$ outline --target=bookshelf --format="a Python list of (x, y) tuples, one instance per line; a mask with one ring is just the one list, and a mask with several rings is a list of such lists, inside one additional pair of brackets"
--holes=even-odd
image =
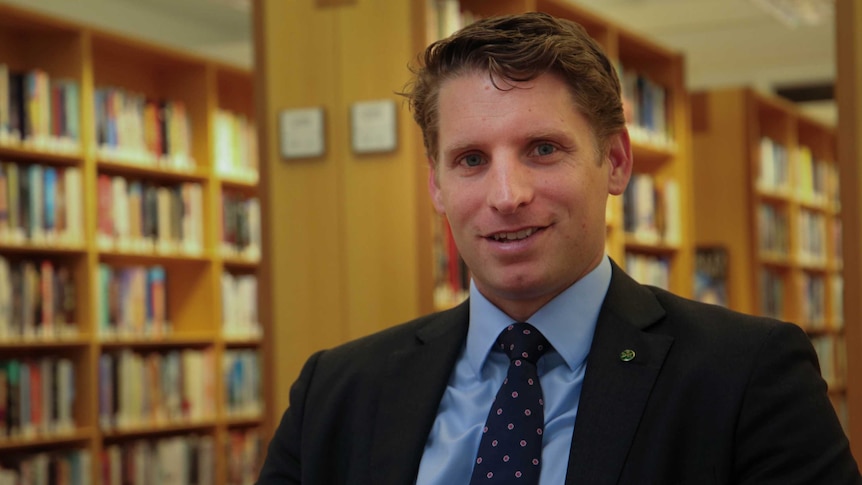
[[(569, 2), (558, 0), (511, 0), (503, 2), (484, 2), (480, 0), (428, 0), (426, 30), (429, 42), (456, 30), (476, 18), (529, 11), (542, 11), (578, 22), (598, 41), (616, 64), (621, 80), (627, 123), (631, 137), (634, 162), (633, 176), (626, 193), (621, 197), (609, 197), (607, 214), (607, 250), (610, 256), (640, 282), (662, 287), (684, 296), (691, 296), (693, 259), (691, 232), (689, 155), (690, 151), (689, 109), (684, 80), (684, 60), (680, 55)], [(440, 309), (452, 306), (467, 295), (465, 271), (449, 238), (445, 222), (432, 215), (433, 269), (435, 286), (433, 308)]]
[(257, 279), (262, 260), (254, 86), (251, 73), (194, 56), (10, 6), (0, 5), (0, 395), (0, 473), (4, 478), (19, 473), (62, 473), (95, 484), (120, 475), (149, 477), (160, 483), (186, 483), (194, 477), (202, 483), (229, 484), (253, 481), (261, 453), (266, 410), (264, 338), (259, 320)]
[(837, 136), (834, 128), (808, 118), (789, 102), (746, 88), (729, 88), (693, 93), (692, 98), (692, 118), (696, 225), (695, 240), (698, 245), (724, 247), (727, 254), (727, 306), (742, 312), (765, 315), (797, 323), (809, 334), (821, 360), (822, 373), (829, 386), (829, 392), (840, 418), (847, 426), (845, 337), (844, 332), (841, 204), (838, 187)]

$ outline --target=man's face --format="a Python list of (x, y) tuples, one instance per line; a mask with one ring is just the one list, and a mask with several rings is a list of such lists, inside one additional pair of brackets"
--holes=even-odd
[(593, 269), (603, 256), (605, 240), (605, 207), (608, 194), (621, 194), (631, 173), (631, 159), (628, 135), (624, 132), (608, 140), (608, 147), (600, 157), (595, 138), (586, 118), (577, 111), (566, 84), (556, 75), (546, 74), (504, 92), (495, 88), (485, 72), (470, 72), (442, 83), (439, 94), (439, 154), (428, 182), (435, 209), (448, 218), (456, 244), (480, 292), (512, 318), (524, 320), (555, 296)]

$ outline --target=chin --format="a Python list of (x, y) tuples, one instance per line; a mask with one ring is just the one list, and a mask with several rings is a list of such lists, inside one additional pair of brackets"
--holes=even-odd
[(540, 281), (532, 281), (502, 282), (495, 286), (496, 293), (510, 300), (531, 300), (540, 298), (550, 293), (547, 283), (542, 283)]

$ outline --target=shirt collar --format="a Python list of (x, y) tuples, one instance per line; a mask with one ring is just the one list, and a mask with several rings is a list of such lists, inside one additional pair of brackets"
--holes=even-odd
[[(604, 256), (597, 267), (546, 304), (527, 320), (541, 332), (565, 361), (571, 371), (575, 371), (585, 360), (590, 348), (599, 312), (609, 286), (611, 277), (611, 267), (608, 257)], [(466, 357), (472, 369), (479, 375), (493, 345), (502, 330), (514, 321), (482, 295), (471, 280), (470, 289), (470, 321), (466, 345)]]

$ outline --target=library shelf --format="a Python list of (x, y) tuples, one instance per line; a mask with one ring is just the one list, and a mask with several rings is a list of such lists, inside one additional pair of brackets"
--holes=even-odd
[[(253, 262), (222, 257), (222, 192), (239, 192), (247, 199), (257, 197), (257, 175), (254, 82), (252, 72), (174, 49), (10, 5), (0, 3), (0, 98), (12, 101), (0, 104), (0, 309), (22, 287), (29, 299), (11, 318), (0, 314), (0, 387), (35, 402), (42, 398), (28, 379), (62, 378), (64, 393), (73, 385), (73, 397), (66, 404), (63, 425), (74, 430), (70, 434), (5, 436), (7, 428), (0, 426), (0, 467), (13, 470), (38, 452), (79, 452), (95, 483), (102, 483), (104, 466), (123, 466), (114, 445), (173, 437), (204, 441), (215, 485), (231, 483), (225, 447), (210, 445), (228, 441), (234, 431), (222, 375), (233, 350), (224, 336), (223, 305), (237, 295), (222, 294), (222, 275), (237, 271), (255, 284), (259, 268), (266, 263), (258, 256)], [(187, 374), (186, 385), (205, 375), (206, 386), (181, 391), (198, 393), (193, 404), (205, 410), (192, 421), (162, 423), (123, 418), (129, 426), (119, 430), (109, 425), (115, 411), (144, 412), (118, 407), (106, 397), (112, 390), (144, 393), (155, 407), (167, 405), (128, 382), (149, 382), (152, 388), (177, 384), (173, 373)], [(244, 398), (263, 411), (270, 408), (264, 392), (271, 374), (266, 368), (254, 367), (255, 395)], [(265, 339), (261, 337), (239, 345), (259, 367), (264, 363)], [(24, 367), (29, 374), (25, 386), (10, 387), (8, 378)], [(254, 309), (260, 304), (254, 291), (244, 291), (242, 304)], [(249, 423), (249, 430), (265, 435), (262, 420)], [(249, 458), (248, 470), (255, 470), (261, 454)], [(14, 419), (38, 419), (18, 412)], [(166, 374), (159, 373), (159, 366), (174, 367)]]

